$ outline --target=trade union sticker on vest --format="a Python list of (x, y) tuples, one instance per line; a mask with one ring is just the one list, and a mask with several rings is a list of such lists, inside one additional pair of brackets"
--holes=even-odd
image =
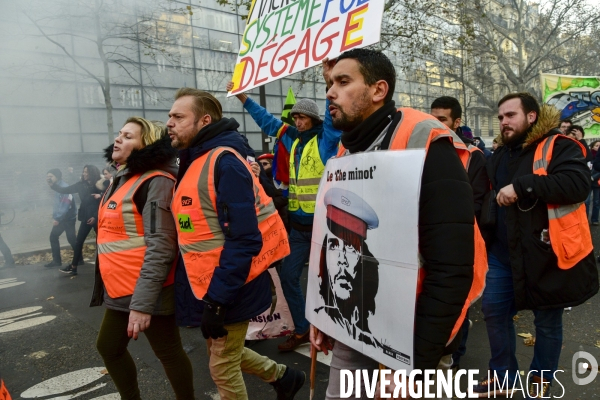
[(229, 95), (242, 92), (317, 65), (326, 57), (333, 58), (344, 52), (353, 48), (366, 46), (379, 42), (384, 3), (380, 0), (253, 0), (233, 76), (234, 87)]

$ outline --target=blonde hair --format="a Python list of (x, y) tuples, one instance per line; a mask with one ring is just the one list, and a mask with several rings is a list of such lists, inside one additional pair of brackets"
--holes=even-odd
[(150, 121), (144, 118), (135, 116), (127, 119), (125, 124), (130, 123), (134, 123), (141, 127), (141, 140), (143, 147), (148, 146), (160, 140), (164, 133), (164, 129), (165, 127), (163, 123), (159, 121)]
[(205, 115), (210, 115), (212, 122), (219, 122), (222, 118), (222, 107), (219, 101), (210, 93), (193, 88), (184, 87), (179, 89), (174, 96), (176, 100), (185, 96), (192, 96), (194, 99), (193, 111), (195, 118), (195, 122), (196, 122)]

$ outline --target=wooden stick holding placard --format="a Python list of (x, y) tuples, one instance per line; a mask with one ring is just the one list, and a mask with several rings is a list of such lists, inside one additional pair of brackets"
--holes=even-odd
[[(310, 400), (313, 400), (314, 394), (316, 373), (317, 351), (316, 347), (314, 347), (311, 343), (311, 361), (310, 382)], [(312, 329), (316, 329), (315, 327), (311, 327)], [(315, 331), (315, 335), (316, 337), (316, 333)]]

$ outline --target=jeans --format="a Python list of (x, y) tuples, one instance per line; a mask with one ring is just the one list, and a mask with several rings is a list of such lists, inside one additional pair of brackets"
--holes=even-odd
[(224, 325), (229, 334), (218, 339), (207, 339), (207, 349), (209, 357), (209, 368), (211, 376), (217, 388), (221, 400), (247, 400), (248, 398), (242, 372), (254, 375), (266, 382), (273, 382), (283, 377), (287, 367), (276, 362), (249, 349), (244, 347), (249, 321)]
[[(115, 385), (120, 394), (122, 399), (131, 400), (141, 399), (137, 379), (137, 369), (133, 359), (127, 349), (130, 339), (127, 334), (127, 330), (130, 313), (107, 309), (102, 322), (97, 339), (96, 346)], [(173, 389), (177, 400), (194, 400), (194, 395), (192, 365), (183, 348), (178, 328), (177, 328), (174, 315), (164, 316), (156, 316), (152, 315), (150, 327), (143, 332), (163, 367)]]
[(591, 222), (599, 222), (600, 206), (600, 187), (593, 187), (585, 202), (586, 210), (589, 217), (589, 211), (590, 203), (593, 197), (592, 209), (591, 216)]
[[(506, 372), (508, 375), (508, 381), (512, 384), (519, 370), (515, 353), (516, 347), (516, 336), (513, 318), (516, 314), (511, 265), (501, 263), (493, 254), (488, 253), (489, 268), (486, 279), (486, 287), (482, 297), (482, 310), (484, 315), (491, 349), (491, 358), (489, 362), (489, 371), (495, 371), (502, 381)], [(536, 330), (536, 341), (534, 347), (534, 356), (530, 366), (533, 375), (539, 376), (544, 369), (544, 380), (552, 381), (553, 375), (557, 368), (562, 345), (562, 320), (563, 308), (544, 310), (533, 310), (535, 318), (534, 323)]]
[(290, 253), (282, 262), (281, 271), (279, 272), (282, 289), (290, 310), (297, 334), (303, 334), (307, 332), (309, 328), (309, 323), (305, 316), (305, 298), (301, 287), (300, 280), (303, 269), (309, 259), (310, 253), (312, 232), (304, 232), (296, 230), (292, 228), (289, 235)]
[(78, 233), (77, 234), (76, 245), (74, 249), (74, 253), (73, 260), (71, 265), (75, 268), (77, 267), (79, 261), (83, 258), (82, 256), (83, 246), (86, 239), (90, 231), (93, 229), (97, 235), (97, 218), (92, 225), (88, 225), (86, 221), (82, 221), (79, 227)]
[(66, 233), (67, 240), (71, 246), (74, 251), (76, 247), (75, 219), (60, 221), (57, 225), (52, 228), (49, 239), (51, 245), (53, 262), (56, 264), (61, 264), (62, 262), (60, 250), (60, 246), (59, 239), (63, 232), (67, 232)]

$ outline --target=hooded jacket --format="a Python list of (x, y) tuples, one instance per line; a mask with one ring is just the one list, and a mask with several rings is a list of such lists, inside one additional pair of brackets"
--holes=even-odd
[[(226, 306), (225, 325), (248, 320), (265, 311), (271, 304), (270, 278), (267, 270), (250, 282), (245, 284), (250, 269), (252, 258), (260, 253), (262, 246), (262, 238), (256, 216), (252, 175), (234, 154), (225, 154), (219, 158), (215, 171), (215, 177), (217, 197), (217, 211), (219, 222), (225, 234), (225, 241), (219, 264), (210, 282), (207, 294), (212, 300)], [(221, 120), (202, 128), (192, 142), (190, 147), (179, 152), (180, 166), (177, 184), (178, 186), (187, 170), (194, 161), (214, 148), (223, 146), (232, 148), (238, 152), (243, 158), (247, 158), (247, 150), (242, 136), (237, 131), (239, 125), (235, 119), (222, 118)], [(177, 324), (181, 326), (199, 326), (202, 318), (204, 302), (195, 297), (190, 286), (181, 254), (178, 258), (175, 276), (177, 305), (176, 310)], [(224, 229), (227, 221), (228, 228)]]
[[(174, 285), (162, 287), (177, 255), (177, 246), (175, 225), (170, 209), (174, 184), (172, 180), (161, 176), (157, 176), (148, 180), (139, 188), (134, 196), (134, 201), (138, 210), (142, 214), (145, 233), (144, 237), (147, 247), (142, 268), (133, 295), (114, 299), (108, 296), (100, 273), (98, 256), (96, 260), (94, 289), (90, 306), (98, 306), (104, 302), (107, 308), (127, 312), (134, 310), (155, 315), (171, 315), (175, 312)], [(109, 200), (116, 190), (128, 181), (132, 176), (152, 170), (161, 170), (169, 173), (175, 177), (177, 173), (176, 157), (177, 151), (173, 148), (169, 137), (165, 136), (158, 141), (139, 150), (134, 150), (128, 158), (126, 166), (115, 174), (112, 185), (108, 188), (102, 204)], [(112, 144), (105, 151), (106, 161), (112, 161)]]
[(96, 199), (91, 195), (103, 193), (96, 186), (96, 182), (92, 183), (81, 180), (70, 186), (62, 186), (55, 183), (50, 189), (62, 194), (72, 194), (77, 193), (81, 201), (77, 216), (78, 214), (78, 220), (83, 222), (87, 221), (91, 218), (95, 218), (97, 221), (98, 215), (98, 211), (99, 199)]
[(533, 175), (533, 158), (538, 144), (546, 137), (561, 134), (556, 128), (559, 121), (559, 112), (551, 106), (543, 105), (534, 127), (519, 141), (509, 146), (499, 146), (488, 163), (488, 172), (493, 187), (497, 192), (512, 183), (519, 201), (511, 206), (498, 208), (495, 234), (488, 246), (489, 251), (502, 262), (511, 265), (516, 305), (517, 309), (548, 309), (575, 306), (581, 304), (598, 292), (598, 273), (592, 252), (571, 269), (563, 270), (558, 267), (557, 258), (550, 245), (541, 240), (542, 231), (549, 226), (547, 204), (574, 204), (584, 202), (590, 192), (590, 172), (580, 147), (571, 140), (559, 136), (555, 143), (547, 176)]
[[(332, 126), (331, 117), (328, 110), (328, 99), (326, 102), (326, 107), (325, 118), (323, 122), (315, 125), (309, 130), (301, 132), (293, 126), (287, 124), (272, 115), (264, 108), (248, 97), (243, 106), (263, 131), (269, 136), (276, 137), (283, 145), (289, 157), (293, 157), (296, 164), (296, 174), (299, 175), (300, 165), (300, 160), (306, 145), (312, 138), (316, 136), (318, 145), (319, 155), (324, 165), (329, 158), (336, 155), (338, 149), (341, 132)], [(300, 207), (299, 209), (289, 213), (290, 222), (305, 226), (313, 224), (314, 214), (305, 213)], [(277, 171), (283, 167), (277, 165), (279, 161), (277, 156), (273, 165), (275, 175), (279, 174)], [(293, 143), (298, 139), (299, 142), (295, 149), (295, 153), (291, 154)], [(289, 159), (285, 161), (286, 166), (282, 168), (286, 170), (289, 163)], [(276, 175), (274, 178), (278, 179)]]
[[(67, 194), (55, 193), (55, 197), (53, 207), (53, 211), (52, 216), (54, 220), (59, 222), (68, 221), (75, 220), (77, 213), (77, 207), (75, 203), (74, 198), (72, 194)], [(64, 188), (69, 186), (67, 183), (60, 179), (56, 184), (57, 188), (58, 187)]]

